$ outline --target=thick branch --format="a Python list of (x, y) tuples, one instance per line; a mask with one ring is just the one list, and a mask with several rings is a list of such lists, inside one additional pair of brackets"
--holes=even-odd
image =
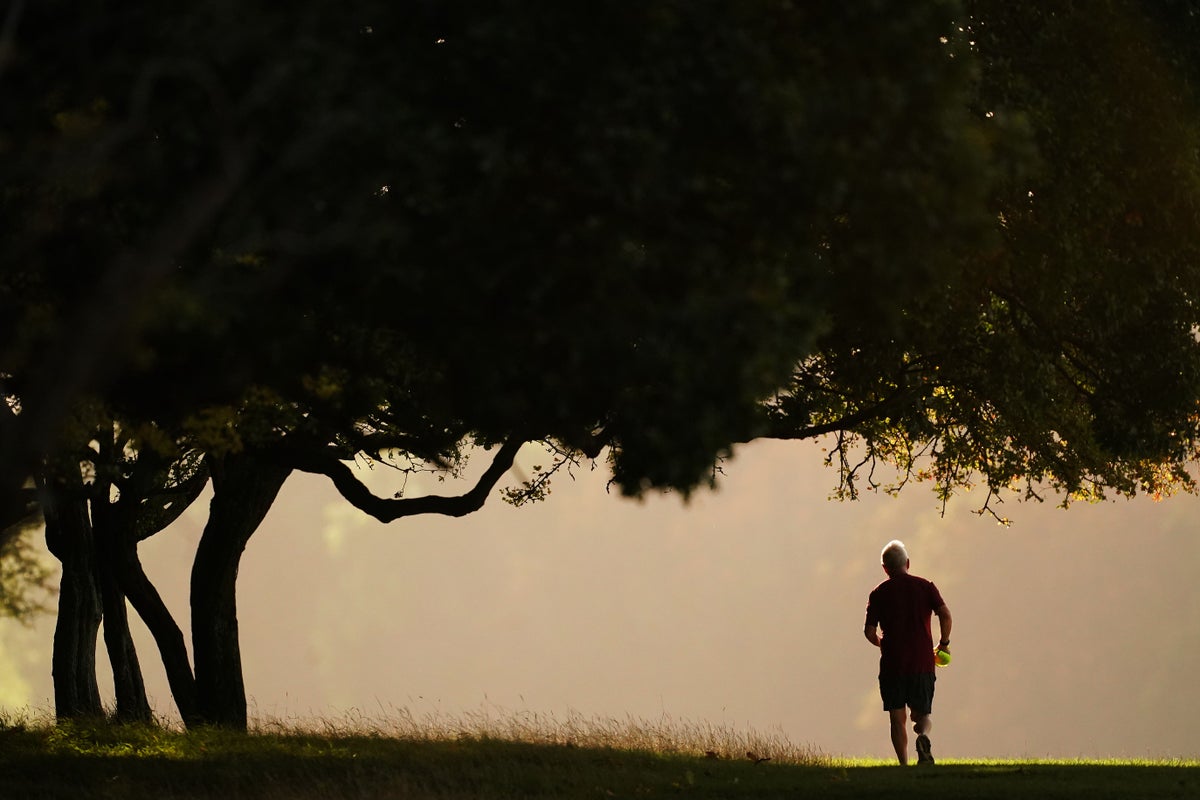
[(518, 451), (525, 442), (524, 438), (517, 437), (508, 440), (499, 448), (492, 463), (472, 489), (459, 496), (430, 495), (412, 498), (380, 498), (372, 494), (345, 463), (329, 457), (303, 453), (293, 454), (293, 466), (301, 471), (326, 475), (346, 500), (359, 509), (385, 523), (407, 516), (432, 513), (458, 517), (477, 511), (483, 506), (488, 494), (511, 467)]
[(830, 433), (853, 430), (857, 426), (883, 417), (898, 405), (916, 395), (920, 391), (907, 387), (902, 387), (875, 404), (864, 407), (854, 412), (822, 424), (797, 426), (785, 417), (768, 418), (765, 423), (750, 439), (763, 438), (785, 440), (796, 440), (812, 438)]

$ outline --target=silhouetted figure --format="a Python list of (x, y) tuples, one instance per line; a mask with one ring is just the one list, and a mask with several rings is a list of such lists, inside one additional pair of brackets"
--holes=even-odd
[(884, 710), (890, 714), (891, 739), (900, 764), (907, 765), (906, 709), (911, 711), (919, 764), (934, 764), (929, 737), (935, 682), (935, 660), (931, 629), (931, 615), (936, 614), (939, 620), (940, 638), (938, 649), (949, 652), (951, 615), (936, 586), (926, 579), (909, 574), (910, 561), (904, 544), (896, 539), (886, 545), (881, 554), (882, 566), (888, 577), (869, 594), (864, 632), (867, 639), (881, 650), (879, 684)]

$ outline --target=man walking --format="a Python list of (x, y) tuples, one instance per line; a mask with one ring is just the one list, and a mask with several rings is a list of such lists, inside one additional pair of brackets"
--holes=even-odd
[(935, 679), (935, 660), (931, 629), (931, 614), (938, 616), (940, 631), (939, 649), (949, 652), (950, 636), (952, 622), (950, 612), (935, 585), (926, 579), (909, 574), (910, 561), (904, 544), (896, 539), (886, 545), (881, 554), (882, 566), (888, 578), (869, 594), (864, 632), (867, 639), (881, 650), (879, 684), (884, 710), (890, 714), (891, 738), (900, 765), (908, 764), (906, 721), (906, 709), (910, 709), (919, 764), (934, 764), (929, 736)]

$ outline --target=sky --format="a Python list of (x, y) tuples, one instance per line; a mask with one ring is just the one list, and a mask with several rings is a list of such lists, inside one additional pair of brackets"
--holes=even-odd
[[(831, 755), (891, 758), (887, 721), (876, 690), (878, 652), (862, 636), (866, 596), (883, 578), (878, 552), (893, 537), (908, 544), (913, 572), (935, 581), (953, 614), (953, 664), (938, 672), (932, 736), (938, 758), (1200, 758), (1200, 584), (1199, 497), (1119, 500), (1061, 510), (1055, 503), (1004, 503), (1009, 528), (973, 512), (984, 502), (981, 491), (958, 496), (945, 512), (926, 485), (909, 486), (898, 498), (871, 494), (851, 503), (829, 499), (837, 480), (814, 443), (759, 441), (736, 450), (716, 490), (629, 500), (607, 490), (604, 466), (557, 480), (547, 501), (517, 510), (493, 496), (482, 511), (461, 519), (413, 516), (384, 526), (339, 500), (324, 478), (294, 474), (244, 555), (239, 580), (241, 643), (252, 716), (301, 720), (480, 712), (695, 722), (774, 733)], [(52, 617), (29, 628), (0, 620), (0, 708), (49, 710)], [(208, 510), (203, 499), (168, 530), (141, 545), (145, 567), (186, 631), (187, 571)], [(153, 704), (163, 716), (175, 713), (150, 637), (139, 626), (134, 633)], [(381, 497), (396, 490), (391, 472), (380, 468), (362, 474)], [(511, 478), (543, 458), (526, 449)], [(430, 482), (428, 490), (448, 494), (452, 486)]]

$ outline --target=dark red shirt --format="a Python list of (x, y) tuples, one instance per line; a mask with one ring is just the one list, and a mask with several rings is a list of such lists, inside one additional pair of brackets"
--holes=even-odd
[(896, 675), (930, 673), (935, 671), (931, 625), (931, 614), (945, 603), (936, 586), (928, 580), (904, 572), (888, 578), (870, 593), (866, 613), (866, 628), (872, 628), (877, 624), (882, 630), (880, 668), (880, 675)]

